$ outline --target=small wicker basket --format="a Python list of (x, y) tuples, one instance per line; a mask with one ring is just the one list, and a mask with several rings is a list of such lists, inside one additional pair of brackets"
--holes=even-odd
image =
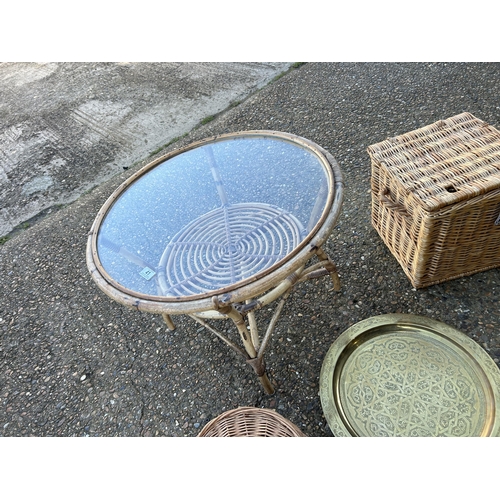
[(296, 426), (273, 410), (250, 407), (239, 407), (239, 408), (227, 411), (218, 416), (205, 425), (197, 437), (307, 437)]
[(368, 147), (372, 164), (372, 224), (417, 289), (500, 266), (500, 131), (466, 112)]

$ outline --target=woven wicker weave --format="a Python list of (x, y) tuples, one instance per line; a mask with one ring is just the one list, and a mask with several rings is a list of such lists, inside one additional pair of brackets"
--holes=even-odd
[(292, 423), (274, 411), (266, 409), (262, 409), (251, 407), (240, 407), (221, 414), (206, 424), (197, 437), (305, 437), (305, 435)]
[(420, 288), (500, 266), (500, 131), (468, 113), (464, 113), (371, 146), (367, 150), (372, 162), (372, 223), (415, 287)]
[(299, 220), (291, 214), (278, 207), (262, 203), (242, 203), (233, 205), (227, 204), (208, 213), (193, 221), (172, 238), (162, 255), (159, 265), (159, 285), (163, 296), (188, 295), (204, 292), (208, 289), (218, 289), (256, 274), (274, 265), (292, 251), (305, 236), (305, 231)]

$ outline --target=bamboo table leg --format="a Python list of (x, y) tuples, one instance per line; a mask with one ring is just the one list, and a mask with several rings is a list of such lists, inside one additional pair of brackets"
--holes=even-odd
[[(236, 345), (201, 318), (195, 315), (190, 315), (193, 319), (216, 335), (220, 339), (223, 341), (237, 353), (243, 356), (248, 364), (251, 365), (258, 377), (264, 389), (267, 394), (274, 394), (274, 388), (270, 382), (266, 373), (265, 364), (262, 358), (262, 354), (259, 349), (259, 354), (257, 354), (255, 348), (251, 348), (251, 344), (247, 343), (248, 347), (248, 350), (244, 350)], [(240, 322), (239, 326), (233, 318), (233, 321), (240, 332), (244, 329)], [(252, 352), (253, 357), (249, 356)], [(248, 335), (247, 331), (244, 335)]]
[[(243, 304), (239, 304), (238, 309), (232, 304), (218, 302), (217, 298), (212, 299), (217, 319), (231, 319), (239, 332), (244, 348), (240, 348), (202, 319), (201, 315), (191, 314), (191, 317), (215, 334), (235, 351), (243, 356), (256, 373), (266, 393), (272, 395), (275, 391), (267, 375), (263, 355), (285, 303), (293, 288), (296, 283), (321, 276), (329, 275), (333, 281), (335, 290), (340, 290), (340, 283), (335, 264), (320, 247), (315, 250), (320, 260), (319, 262), (305, 269), (305, 264), (289, 275), (283, 282), (271, 291), (258, 299), (248, 300)], [(255, 313), (263, 307), (268, 305), (279, 297), (281, 297), (261, 342), (258, 334)], [(167, 326), (171, 320), (168, 316), (164, 315)], [(248, 328), (244, 317), (248, 317)]]
[(262, 357), (257, 357), (247, 360), (247, 364), (251, 365), (258, 377), (265, 391), (268, 395), (272, 395), (275, 391), (272, 385), (269, 380), (265, 369), (265, 365), (264, 361)]
[(228, 305), (220, 308), (219, 312), (232, 320), (237, 328), (244, 345), (245, 349), (249, 356), (247, 363), (251, 365), (258, 377), (264, 389), (267, 394), (274, 394), (274, 388), (270, 382), (265, 370), (265, 364), (261, 356), (257, 356), (256, 346), (252, 343), (252, 336), (249, 332), (243, 317), (233, 306)]
[(175, 325), (172, 320), (170, 316), (170, 315), (163, 313), (162, 316), (167, 326), (170, 331), (174, 331), (176, 329)]

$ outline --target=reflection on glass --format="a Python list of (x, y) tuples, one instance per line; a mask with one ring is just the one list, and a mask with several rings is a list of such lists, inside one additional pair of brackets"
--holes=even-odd
[(284, 139), (248, 136), (221, 140), (195, 148), (168, 159), (141, 176), (120, 195), (106, 215), (100, 227), (97, 243), (100, 262), (110, 277), (131, 291), (158, 296), (189, 296), (221, 289), (261, 273), (286, 258), (312, 230), (324, 211), (328, 193), (328, 178), (321, 160), (310, 150)]

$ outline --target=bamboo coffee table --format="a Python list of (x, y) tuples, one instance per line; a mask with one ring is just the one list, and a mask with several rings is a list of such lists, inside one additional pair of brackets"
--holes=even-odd
[[(268, 394), (275, 392), (266, 374), (263, 355), (286, 299), (297, 282), (329, 274), (337, 291), (340, 285), (335, 265), (322, 248), (339, 216), (343, 194), (342, 174), (334, 158), (322, 148), (308, 140), (291, 134), (271, 131), (248, 131), (223, 135), (200, 141), (162, 156), (134, 174), (116, 190), (99, 211), (89, 234), (87, 248), (87, 265), (93, 279), (101, 290), (119, 303), (141, 311), (162, 314), (169, 329), (174, 330), (173, 315), (182, 314), (190, 316), (240, 354), (252, 366)], [(256, 312), (280, 298), (264, 335), (257, 331)], [(233, 320), (237, 332), (234, 339), (222, 334), (214, 325), (219, 318)]]

